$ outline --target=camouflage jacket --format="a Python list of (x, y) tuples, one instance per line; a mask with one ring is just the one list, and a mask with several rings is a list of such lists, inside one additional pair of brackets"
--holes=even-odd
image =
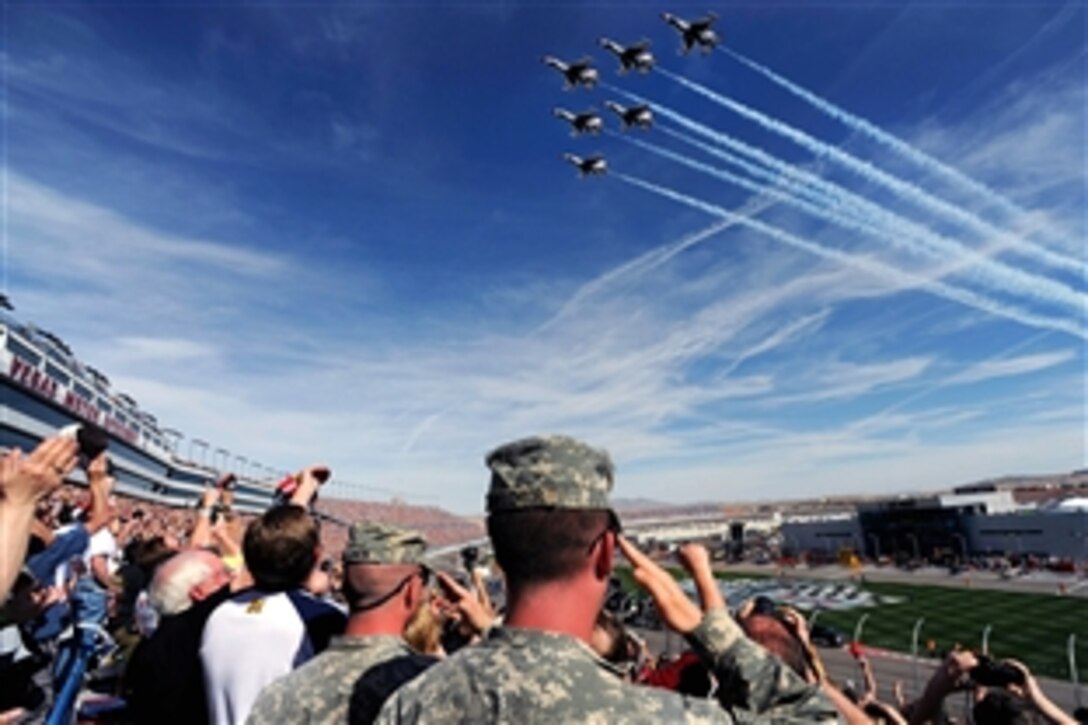
[(333, 638), (325, 651), (289, 674), (273, 682), (262, 690), (247, 720), (247, 725), (263, 725), (267, 723), (333, 723), (342, 724), (347, 722), (349, 703), (355, 683), (367, 670), (382, 663), (414, 652), (401, 637), (389, 635), (345, 636)]
[(726, 709), (713, 700), (686, 697), (670, 691), (626, 683), (584, 643), (570, 636), (528, 629), (496, 628), (484, 642), (460, 651), (401, 688), (387, 700), (376, 722), (384, 724), (418, 723), (699, 723), (837, 721), (837, 712), (817, 687), (806, 684), (779, 660), (746, 638), (724, 609), (708, 613), (698, 628), (690, 634), (688, 640), (721, 681), (729, 681), (734, 704)]

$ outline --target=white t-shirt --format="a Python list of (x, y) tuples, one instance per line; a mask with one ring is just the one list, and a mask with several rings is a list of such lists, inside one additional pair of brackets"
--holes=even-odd
[(107, 557), (107, 566), (109, 575), (113, 575), (119, 567), (119, 549), (115, 538), (107, 527), (103, 527), (92, 536), (87, 549), (84, 555), (84, 559), (88, 569), (91, 570), (91, 563), (94, 557), (103, 555)]
[(252, 589), (237, 594), (217, 607), (208, 619), (203, 632), (200, 654), (204, 674), (210, 722), (214, 724), (240, 725), (245, 722), (261, 690), (274, 680), (286, 675), (324, 649), (332, 636), (343, 632), (347, 619), (339, 610), (301, 591), (270, 593)]

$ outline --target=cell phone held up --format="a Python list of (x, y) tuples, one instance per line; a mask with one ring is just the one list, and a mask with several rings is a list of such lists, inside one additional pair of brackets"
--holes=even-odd
[(79, 448), (79, 466), (85, 470), (91, 461), (98, 457), (101, 453), (108, 449), (109, 440), (106, 431), (99, 426), (89, 423), (75, 423), (58, 430), (58, 436), (76, 440)]
[(479, 560), (480, 556), (479, 549), (475, 546), (465, 546), (460, 552), (463, 567), (471, 576)]
[(1007, 663), (998, 661), (986, 656), (978, 655), (978, 664), (970, 672), (971, 679), (976, 685), (991, 687), (1006, 687), (1011, 684), (1023, 684), (1023, 675), (1019, 669)]
[[(297, 474), (293, 474), (286, 477), (278, 483), (273, 496), (275, 506), (288, 505), (301, 483), (301, 475)], [(313, 475), (321, 485), (328, 481), (331, 475), (331, 469), (320, 467), (313, 470)], [(318, 498), (315, 492), (313, 502)]]

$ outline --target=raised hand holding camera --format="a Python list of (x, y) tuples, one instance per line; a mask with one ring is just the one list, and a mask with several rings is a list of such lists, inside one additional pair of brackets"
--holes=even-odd
[(285, 505), (290, 504), (307, 508), (317, 500), (317, 489), (331, 478), (331, 469), (323, 464), (315, 464), (283, 479), (277, 486), (274, 498), (277, 505)]

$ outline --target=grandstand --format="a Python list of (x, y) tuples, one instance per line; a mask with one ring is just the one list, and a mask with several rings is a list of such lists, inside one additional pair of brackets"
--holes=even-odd
[[(481, 522), (458, 516), (435, 506), (418, 506), (399, 501), (383, 502), (331, 499), (320, 499), (314, 509), (325, 516), (325, 524), (322, 529), (322, 543), (326, 557), (338, 558), (346, 542), (347, 524), (362, 519), (375, 520), (415, 529), (423, 533), (432, 546), (454, 546), (484, 537), (484, 529)], [(170, 531), (181, 537), (192, 527), (195, 509), (168, 505), (121, 494), (115, 494), (116, 511), (124, 519), (131, 519), (137, 510), (143, 511), (146, 518), (160, 522)], [(76, 505), (86, 494), (86, 489), (68, 484), (57, 496)], [(252, 514), (240, 513), (239, 518), (243, 525), (252, 518)]]
[[(455, 515), (438, 507), (413, 505), (396, 500), (389, 502), (380, 502), (321, 498), (316, 505), (317, 511), (343, 522), (351, 522), (365, 519), (379, 521), (418, 530), (424, 534), (432, 547), (456, 545), (482, 538), (485, 534), (483, 525), (478, 521)], [(324, 527), (322, 533), (322, 542), (327, 555), (338, 557), (346, 542), (347, 529), (343, 526), (332, 525)]]

